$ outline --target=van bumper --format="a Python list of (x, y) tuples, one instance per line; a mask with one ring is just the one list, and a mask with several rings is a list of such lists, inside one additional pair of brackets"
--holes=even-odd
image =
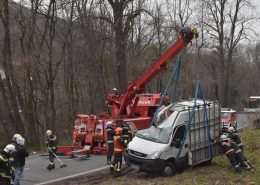
[(159, 159), (141, 159), (128, 154), (127, 152), (125, 155), (126, 163), (132, 167), (132, 168), (137, 169), (142, 171), (151, 172), (158, 172), (162, 171), (163, 168), (165, 164), (165, 160)]

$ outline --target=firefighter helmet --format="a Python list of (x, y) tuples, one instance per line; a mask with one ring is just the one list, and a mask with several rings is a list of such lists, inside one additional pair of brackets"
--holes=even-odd
[(22, 137), (20, 134), (14, 134), (13, 137), (13, 141), (15, 141), (19, 138)]
[(115, 134), (121, 135), (122, 134), (122, 130), (124, 130), (120, 127), (117, 127), (115, 130)]
[(227, 136), (224, 134), (222, 134), (220, 138), (221, 141), (227, 140)]
[(235, 128), (231, 126), (230, 128), (229, 126), (227, 131), (230, 133), (231, 133), (235, 132)]
[(25, 139), (21, 137), (19, 138), (17, 138), (17, 144), (18, 144), (23, 146), (25, 142)]
[(54, 133), (50, 130), (47, 130), (46, 133), (47, 136), (49, 136), (53, 134)]
[(9, 154), (12, 154), (15, 150), (15, 146), (13, 144), (10, 144), (6, 145), (6, 147), (4, 149), (5, 152)]
[(113, 88), (113, 91), (117, 91), (117, 88)]
[(105, 129), (106, 128), (112, 125), (112, 121), (107, 121), (105, 125)]

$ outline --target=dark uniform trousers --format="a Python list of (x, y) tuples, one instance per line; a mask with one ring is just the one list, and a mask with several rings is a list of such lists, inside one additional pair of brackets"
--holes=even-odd
[(107, 158), (107, 162), (111, 162), (112, 160), (112, 158), (114, 150), (114, 143), (108, 143), (108, 147)]

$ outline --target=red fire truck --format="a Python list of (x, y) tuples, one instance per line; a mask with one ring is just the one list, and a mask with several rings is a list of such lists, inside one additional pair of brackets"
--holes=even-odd
[[(162, 97), (161, 94), (143, 94), (146, 89), (146, 85), (160, 72), (165, 70), (168, 63), (175, 57), (190, 43), (193, 38), (198, 36), (196, 28), (186, 27), (179, 32), (180, 37), (172, 46), (171, 48), (166, 51), (162, 57), (155, 61), (153, 65), (137, 80), (128, 84), (125, 91), (119, 96), (112, 94), (107, 95), (107, 103), (110, 108), (110, 114), (106, 113), (102, 115), (93, 115), (79, 114), (74, 122), (73, 141), (73, 146), (60, 146), (57, 152), (67, 155), (81, 155), (90, 153), (97, 154), (105, 154), (107, 149), (106, 144), (106, 138), (105, 125), (108, 120), (113, 121), (119, 118), (123, 121), (128, 124), (129, 128), (132, 132), (143, 129), (148, 128), (150, 124)], [(164, 97), (166, 102), (168, 98)]]
[(227, 128), (231, 126), (235, 128), (236, 130), (237, 128), (237, 114), (236, 110), (229, 108), (221, 108), (221, 121), (222, 131), (225, 132), (227, 131)]

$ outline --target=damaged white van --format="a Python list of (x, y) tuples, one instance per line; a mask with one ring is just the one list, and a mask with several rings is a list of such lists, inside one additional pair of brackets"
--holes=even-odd
[(133, 139), (128, 146), (128, 151), (125, 156), (127, 164), (136, 169), (149, 172), (159, 172), (166, 176), (174, 175), (177, 169), (184, 166), (193, 166), (201, 163), (210, 162), (215, 155), (221, 155), (221, 150), (218, 145), (212, 146), (210, 140), (219, 137), (221, 131), (220, 116), (220, 107), (218, 102), (209, 101), (205, 101), (197, 99), (199, 100), (184, 101), (178, 102), (162, 108), (159, 110), (157, 118), (156, 127), (152, 127), (147, 129), (138, 131)]

